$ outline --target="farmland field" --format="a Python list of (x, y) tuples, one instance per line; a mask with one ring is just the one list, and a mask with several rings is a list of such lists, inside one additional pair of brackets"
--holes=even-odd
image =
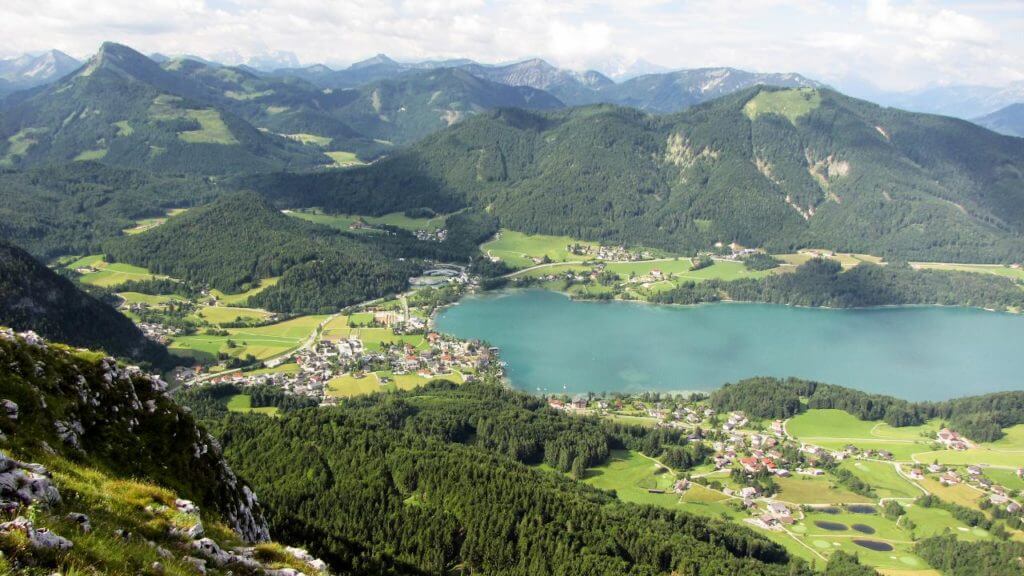
[(743, 109), (748, 118), (755, 119), (762, 114), (778, 114), (793, 122), (821, 105), (821, 95), (816, 89), (802, 89), (771, 92), (761, 92), (754, 98), (747, 102)]
[(152, 295), (135, 292), (121, 292), (117, 294), (123, 298), (126, 304), (146, 304), (152, 307), (159, 307), (164, 305), (169, 302), (180, 302), (185, 300), (181, 296), (175, 295)]
[(92, 255), (78, 259), (65, 267), (69, 269), (92, 267), (96, 270), (82, 275), (80, 279), (82, 283), (106, 288), (114, 287), (129, 281), (138, 281), (167, 277), (157, 275), (144, 268), (123, 263), (109, 263), (105, 261), (103, 255)]
[(328, 151), (323, 153), (333, 161), (333, 167), (344, 167), (360, 165), (364, 164), (355, 153), (344, 151)]
[[(275, 324), (253, 328), (236, 328), (227, 330), (228, 336), (199, 334), (195, 335), (176, 337), (168, 348), (178, 356), (189, 356), (201, 359), (212, 359), (222, 352), (234, 357), (242, 357), (251, 354), (259, 360), (264, 360), (281, 354), (297, 347), (308, 338), (315, 328), (327, 316), (304, 316)], [(228, 339), (235, 343), (235, 348), (228, 348)]]
[(546, 256), (553, 262), (579, 261), (586, 260), (586, 256), (577, 256), (568, 252), (567, 246), (576, 243), (583, 245), (595, 245), (594, 243), (582, 242), (566, 236), (530, 235), (505, 229), (502, 229), (499, 237), (482, 245), (482, 250), (489, 255), (499, 258), (509, 266), (515, 268), (522, 268), (536, 265), (530, 257), (539, 258)]
[(838, 485), (828, 476), (816, 476), (795, 475), (787, 478), (778, 478), (774, 480), (781, 490), (777, 498), (781, 501), (794, 504), (839, 504), (872, 502), (872, 499), (856, 494)]
[(271, 313), (261, 309), (223, 306), (206, 306), (198, 309), (198, 315), (207, 321), (213, 324), (217, 324), (228, 323), (238, 321), (256, 321), (263, 320), (271, 316)]
[[(404, 374), (396, 375), (389, 371), (382, 371), (375, 373), (369, 373), (359, 379), (349, 374), (335, 377), (327, 383), (327, 395), (335, 397), (350, 397), (378, 392), (401, 390), (410, 390), (423, 385), (435, 379), (445, 379), (460, 384), (463, 380), (462, 375), (458, 373), (430, 378), (425, 377), (414, 374)], [(381, 378), (386, 378), (391, 381), (382, 385)]]
[(447, 215), (440, 215), (430, 218), (411, 218), (400, 212), (391, 213), (380, 216), (364, 216), (349, 214), (327, 214), (317, 211), (304, 210), (302, 211), (288, 211), (287, 215), (341, 230), (348, 231), (351, 225), (361, 218), (365, 222), (370, 225), (384, 225), (393, 226), (411, 231), (424, 230), (436, 230), (441, 228), (444, 224)]
[(198, 122), (200, 127), (196, 130), (184, 131), (178, 134), (179, 139), (187, 143), (200, 144), (209, 144), (232, 145), (238, 143), (218, 111), (212, 109), (186, 110), (184, 116)]
[[(615, 490), (618, 497), (624, 501), (674, 507), (679, 498), (673, 491), (675, 477), (672, 473), (636, 451), (615, 450), (606, 464), (588, 470), (583, 481), (592, 486), (606, 490)], [(650, 489), (665, 490), (665, 494), (649, 493)], [(663, 472), (657, 473), (660, 468)]]

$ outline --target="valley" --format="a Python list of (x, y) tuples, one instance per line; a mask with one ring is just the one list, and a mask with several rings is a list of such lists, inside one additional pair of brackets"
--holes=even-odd
[(34, 575), (208, 576), (504, 575), (1007, 576), (1019, 573), (1024, 551), (1024, 363), (1024, 140), (988, 129), (1014, 132), (1013, 107), (975, 121), (911, 112), (860, 100), (802, 74), (717, 67), (662, 71), (614, 80), (599, 71), (561, 69), (539, 58), (491, 65), (463, 58), (404, 63), (379, 55), (344, 68), (230, 65), (194, 56), (151, 54), (112, 41), (81, 62), (58, 51), (0, 61), (0, 572)]

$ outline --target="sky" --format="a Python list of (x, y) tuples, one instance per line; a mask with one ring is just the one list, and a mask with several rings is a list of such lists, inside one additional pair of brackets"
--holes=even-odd
[(381, 52), (399, 60), (465, 57), (488, 63), (542, 57), (562, 67), (618, 72), (638, 61), (669, 69), (728, 66), (763, 72), (798, 72), (841, 88), (870, 86), (889, 91), (911, 90), (936, 85), (976, 84), (997, 86), (1024, 80), (1024, 0), (945, 1), (941, 0), (563, 0), (143, 0), (4, 0), (0, 5), (0, 57), (56, 48), (83, 59), (106, 40), (121, 42), (145, 53), (190, 54), (238, 65), (268, 56), (303, 64), (324, 63), (337, 68)]

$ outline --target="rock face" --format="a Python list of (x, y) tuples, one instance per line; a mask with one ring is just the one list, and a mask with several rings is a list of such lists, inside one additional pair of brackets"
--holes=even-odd
[(67, 550), (73, 547), (73, 542), (56, 534), (45, 528), (35, 528), (32, 521), (20, 516), (14, 520), (0, 525), (0, 534), (15, 532), (23, 532), (27, 538), (31, 548), (37, 550)]
[[(33, 443), (42, 450), (88, 458), (116, 472), (149, 479), (170, 488), (219, 513), (225, 521), (245, 539), (252, 542), (269, 540), (269, 532), (255, 495), (229, 468), (216, 441), (166, 395), (166, 383), (134, 366), (121, 366), (112, 358), (94, 358), (59, 345), (52, 345), (32, 334), (19, 334), (0, 328), (0, 434), (21, 436), (19, 441)], [(18, 462), (2, 456), (0, 460), (0, 501), (57, 503), (61, 499), (42, 466)]]

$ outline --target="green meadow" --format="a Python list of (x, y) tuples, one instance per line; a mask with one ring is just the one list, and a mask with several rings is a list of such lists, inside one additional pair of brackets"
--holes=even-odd
[(80, 268), (92, 267), (96, 271), (81, 275), (80, 279), (82, 283), (105, 288), (114, 287), (129, 281), (138, 281), (166, 277), (154, 274), (144, 268), (123, 263), (109, 263), (105, 261), (103, 255), (89, 255), (81, 258), (65, 266), (72, 270)]
[(323, 153), (333, 161), (332, 167), (347, 167), (360, 165), (364, 164), (355, 153), (344, 151), (328, 151)]
[(546, 256), (553, 262), (582, 261), (587, 257), (572, 255), (566, 247), (575, 244), (597, 246), (593, 243), (579, 241), (567, 236), (531, 235), (505, 229), (501, 229), (499, 237), (482, 245), (481, 249), (488, 255), (499, 258), (509, 266), (513, 268), (524, 268), (536, 265), (531, 258), (542, 258)]
[(238, 143), (228, 127), (224, 122), (219, 112), (213, 109), (201, 109), (197, 110), (186, 110), (184, 116), (198, 122), (199, 126), (198, 130), (183, 131), (178, 134), (179, 139), (185, 142), (193, 144), (208, 144), (233, 145)]
[(821, 105), (821, 95), (817, 90), (809, 88), (796, 89), (776, 91), (762, 91), (744, 106), (744, 112), (750, 119), (755, 120), (761, 115), (768, 114), (775, 114), (783, 116), (794, 123), (801, 117), (806, 115)]
[(948, 271), (958, 271), (998, 275), (1018, 280), (1024, 280), (1024, 269), (1000, 265), (974, 264), (943, 263), (927, 262), (910, 262), (911, 266), (917, 269), (928, 269)]
[(225, 306), (206, 306), (199, 309), (197, 315), (211, 324), (218, 324), (229, 323), (239, 321), (251, 322), (264, 320), (273, 314), (262, 309)]
[(260, 280), (258, 286), (237, 294), (228, 294), (216, 289), (210, 290), (210, 294), (223, 306), (237, 306), (243, 304), (252, 296), (259, 293), (264, 290), (277, 284), (281, 277), (272, 277)]
[[(232, 357), (243, 357), (250, 354), (260, 360), (265, 360), (279, 355), (298, 347), (312, 334), (318, 324), (328, 317), (313, 315), (300, 317), (271, 325), (252, 328), (243, 328), (227, 329), (227, 336), (200, 334), (176, 337), (169, 346), (170, 351), (180, 356), (187, 356), (202, 360), (211, 360), (224, 353)], [(233, 348), (228, 345), (229, 340), (236, 344)]]
[(246, 394), (238, 394), (231, 397), (228, 402), (227, 407), (228, 411), (232, 412), (247, 413), (258, 413), (270, 416), (277, 416), (279, 412), (278, 408), (273, 406), (263, 407), (252, 407), (251, 402), (251, 396)]
[[(327, 383), (327, 395), (334, 397), (350, 397), (381, 392), (401, 390), (410, 390), (423, 385), (435, 379), (444, 379), (456, 383), (461, 383), (465, 380), (461, 373), (455, 372), (451, 374), (428, 378), (415, 374), (401, 374), (397, 375), (389, 371), (382, 371), (373, 373), (368, 373), (358, 378), (350, 374), (335, 377)], [(381, 378), (385, 378), (390, 381), (383, 384)]]
[(351, 225), (360, 219), (369, 225), (385, 225), (392, 226), (415, 232), (419, 230), (435, 231), (443, 227), (447, 215), (440, 215), (430, 218), (411, 218), (400, 212), (391, 213), (380, 216), (364, 216), (349, 214), (325, 214), (316, 209), (297, 211), (287, 211), (287, 215), (299, 218), (345, 231), (349, 231)]
[(177, 208), (168, 210), (164, 216), (143, 219), (136, 221), (134, 226), (123, 230), (124, 234), (133, 235), (147, 231), (160, 225), (167, 221), (167, 219), (187, 211), (187, 208)]

